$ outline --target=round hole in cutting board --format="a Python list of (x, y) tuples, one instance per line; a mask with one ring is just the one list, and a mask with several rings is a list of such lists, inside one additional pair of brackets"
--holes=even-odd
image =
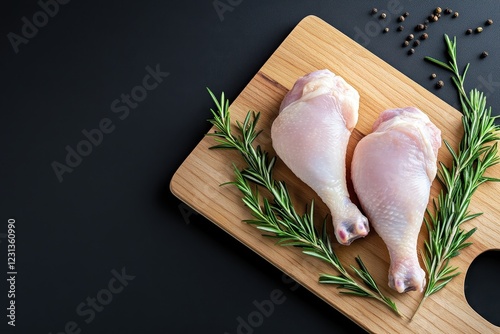
[(466, 299), (470, 306), (480, 315), (485, 319), (496, 326), (500, 326), (500, 250), (490, 250), (481, 254), (473, 260), (466, 274), (464, 290)]

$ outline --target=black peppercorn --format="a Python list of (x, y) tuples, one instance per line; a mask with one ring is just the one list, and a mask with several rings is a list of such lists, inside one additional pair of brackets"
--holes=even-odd
[(408, 55), (411, 55), (415, 53), (415, 52), (414, 48), (410, 48), (412, 49), (408, 50)]
[(481, 54), (481, 58), (485, 58), (489, 55), (487, 51), (483, 51)]
[(466, 34), (468, 35), (472, 34), (473, 30), (469, 28), (469, 29), (466, 30)]
[(453, 16), (451, 17), (456, 18), (460, 15), (459, 14), (458, 12), (454, 12)]
[(414, 39), (414, 35), (413, 34), (409, 34), (406, 39), (409, 41)]
[(376, 8), (372, 8), (371, 13), (372, 14), (376, 14), (378, 11), (378, 9)]
[(437, 14), (440, 14), (442, 12), (442, 8), (441, 7), (437, 7), (434, 12)]
[(381, 13), (380, 15), (380, 19), (385, 19), (387, 15), (385, 14), (387, 13)]
[(445, 14), (451, 14), (452, 12), (453, 11), (449, 8), (446, 8), (445, 10)]
[(400, 31), (404, 30), (404, 26), (400, 25), (397, 29), (399, 31)]
[(480, 33), (484, 30), (483, 29), (482, 27), (478, 27), (475, 29), (476, 33)]
[(433, 22), (437, 22), (439, 19), (440, 18), (436, 15), (432, 15), (432, 17), (431, 21)]
[(409, 12), (405, 12), (404, 14), (403, 12), (403, 15), (405, 18), (409, 16)]
[(438, 76), (434, 73), (433, 73), (430, 75), (430, 79), (434, 79)]
[(423, 24), (419, 24), (415, 27), (415, 31), (421, 31), (426, 29), (426, 26)]
[(398, 22), (404, 22), (405, 21), (405, 17), (403, 16), (399, 16), (398, 18)]
[(405, 47), (409, 45), (409, 41), (405, 40), (402, 46)]
[(420, 45), (420, 41), (419, 40), (415, 40), (413, 43), (413, 46), (416, 47)]
[(384, 28), (383, 32), (385, 33), (389, 32), (389, 28), (387, 27), (385, 28)]
[(440, 89), (441, 88), (444, 86), (444, 82), (441, 80), (440, 80), (436, 83), (435, 87), (436, 85), (436, 88)]
[(487, 25), (492, 25), (493, 24), (493, 20), (492, 19), (488, 19), (485, 23)]
[(428, 34), (427, 33), (423, 33), (420, 37), (421, 40), (424, 40), (428, 38)]

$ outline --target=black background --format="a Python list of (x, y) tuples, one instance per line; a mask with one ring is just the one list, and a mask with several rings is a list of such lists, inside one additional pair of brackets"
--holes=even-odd
[[(317, 15), (453, 106), (459, 108), (457, 95), (448, 74), (423, 60), (425, 54), (444, 59), (443, 33), (458, 36), (460, 64), (471, 63), (466, 89), (478, 87), (486, 93), (496, 115), (500, 109), (500, 69), (498, 65), (500, 20), (497, 1), (400, 1), (308, 1), (220, 0), (232, 8), (219, 16), (212, 1), (73, 1), (59, 7), (58, 12), (16, 53), (7, 36), (10, 32), (20, 35), (24, 16), (30, 21), (41, 8), (37, 1), (10, 1), (2, 3), (0, 23), (1, 35), (0, 164), (1, 168), (0, 233), (2, 263), (6, 263), (6, 245), (7, 219), (16, 219), (17, 272), (16, 290), (16, 333), (60, 333), (71, 320), (85, 333), (237, 333), (238, 317), (247, 318), (256, 308), (253, 302), (268, 299), (273, 290), (281, 290), (285, 299), (254, 332), (263, 333), (355, 333), (363, 330), (303, 288), (298, 288), (279, 271), (199, 215), (194, 214), (169, 192), (169, 182), (176, 169), (209, 129), (209, 109), (212, 105), (205, 86), (217, 93), (223, 91), (233, 100), (299, 21), (309, 14)], [(500, 273), (499, 257), (493, 253), (478, 263), (466, 285), (474, 303), (483, 308), (497, 324), (500, 294), (496, 278)], [(60, 183), (51, 165), (55, 161), (64, 163), (67, 144), (73, 148), (84, 138), (82, 131), (97, 128), (103, 118), (109, 118), (115, 127), (72, 172), (64, 174)], [(170, 73), (123, 121), (111, 110), (110, 103), (143, 82), (147, 66), (155, 68), (158, 63), (161, 71)], [(121, 272), (122, 268), (134, 278), (87, 324), (88, 316), (77, 315), (76, 306), (107, 288), (115, 270)], [(401, 46), (404, 37), (438, 5), (444, 8), (449, 6), (461, 14), (456, 20), (446, 15), (428, 28), (429, 38), (409, 57)], [(369, 14), (371, 8), (387, 9), (393, 6), (410, 13), (403, 33), (397, 33), (394, 14), (385, 22), (392, 30), (386, 34), (370, 29), (381, 22)], [(7, 304), (6, 265), (1, 265), (0, 332), (11, 330), (4, 313)], [(479, 34), (465, 36), (465, 29), (483, 25), (488, 17), (496, 22)], [(446, 86), (437, 91), (428, 76), (434, 71), (444, 81)], [(478, 58), (484, 49), (491, 55), (485, 59)]]

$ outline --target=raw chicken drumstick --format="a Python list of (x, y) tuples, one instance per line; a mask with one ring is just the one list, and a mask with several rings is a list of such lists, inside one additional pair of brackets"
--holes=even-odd
[(346, 184), (346, 172), (345, 159), (347, 146), (349, 138), (358, 118), (359, 98), (358, 92), (340, 77), (327, 70), (319, 70), (306, 75), (298, 80), (282, 101), (278, 116), (273, 123), (271, 133), (273, 146), (277, 154), (291, 170), (297, 176), (314, 190), (330, 209), (336, 238), (342, 244), (347, 245), (357, 238), (366, 236), (369, 231), (368, 222), (356, 206), (350, 200)]
[(389, 286), (401, 293), (412, 290), (423, 291), (425, 284), (425, 274), (419, 265), (417, 253), (417, 241), (423, 218), (429, 199), (431, 185), (436, 175), (437, 169), (436, 163), (438, 150), (441, 145), (441, 132), (421, 110), (411, 107), (383, 111), (373, 126), (373, 132), (359, 141), (354, 152), (351, 173), (353, 185), (362, 207), (372, 226), (386, 244), (390, 255)]

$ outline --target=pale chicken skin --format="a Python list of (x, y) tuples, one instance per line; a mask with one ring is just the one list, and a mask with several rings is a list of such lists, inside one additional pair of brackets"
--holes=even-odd
[(350, 244), (355, 239), (366, 236), (369, 231), (367, 218), (363, 216), (357, 206), (351, 202), (346, 184), (346, 172), (345, 159), (347, 146), (349, 138), (358, 118), (359, 98), (359, 93), (342, 78), (327, 70), (319, 70), (306, 75), (298, 80), (281, 103), (279, 115), (273, 123), (271, 133), (273, 146), (277, 154), (291, 170), (296, 175), (316, 192), (328, 207), (331, 212), (335, 235), (339, 243), (346, 245)]
[(360, 140), (355, 149), (351, 169), (351, 175), (354, 188), (363, 209), (369, 220), (370, 224), (384, 241), (388, 249), (390, 257), (389, 286), (399, 292), (416, 290), (421, 292), (425, 286), (425, 273), (418, 263), (417, 244), (418, 236), (429, 199), (431, 185), (436, 175), (437, 169), (436, 165), (438, 150), (441, 145), (441, 132), (421, 110), (411, 107), (395, 109), (383, 111), (373, 126), (373, 132)]

